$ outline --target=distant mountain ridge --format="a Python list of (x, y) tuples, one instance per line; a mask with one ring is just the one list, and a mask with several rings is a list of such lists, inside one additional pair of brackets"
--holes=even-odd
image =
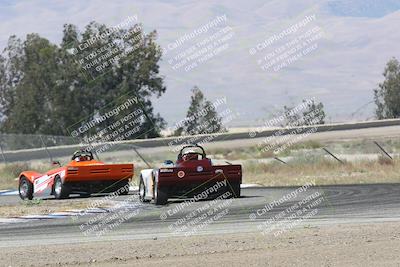
[(328, 1), (325, 6), (333, 15), (339, 16), (360, 17), (364, 17), (377, 18), (382, 17), (396, 11), (400, 9), (400, 1), (398, 0), (351, 0), (353, 1), (345, 0), (335, 0), (331, 1)]

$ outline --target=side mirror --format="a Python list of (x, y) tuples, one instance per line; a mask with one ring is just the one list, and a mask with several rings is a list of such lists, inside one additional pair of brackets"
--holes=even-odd
[(164, 163), (165, 165), (169, 165), (174, 164), (172, 160), (165, 160)]
[(52, 165), (57, 165), (61, 167), (61, 163), (58, 161), (54, 161), (53, 160)]

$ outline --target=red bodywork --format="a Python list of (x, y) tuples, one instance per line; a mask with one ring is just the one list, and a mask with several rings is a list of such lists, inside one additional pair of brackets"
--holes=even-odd
[(158, 182), (157, 186), (163, 190), (170, 197), (190, 197), (200, 193), (218, 182), (226, 180), (227, 190), (234, 188), (239, 189), (239, 195), (240, 193), (240, 185), (242, 182), (242, 169), (241, 165), (234, 165), (230, 164), (224, 165), (213, 165), (211, 159), (207, 158), (203, 149), (203, 154), (199, 153), (189, 153), (183, 156), (180, 154), (174, 167), (170, 168), (167, 167), (158, 169)]

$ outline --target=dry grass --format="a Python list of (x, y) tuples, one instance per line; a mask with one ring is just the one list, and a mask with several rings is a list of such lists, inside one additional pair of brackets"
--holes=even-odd
[[(247, 147), (233, 148), (227, 147), (219, 148), (207, 149), (207, 154), (216, 159), (235, 160), (255, 159), (268, 158), (273, 157), (274, 155), (273, 151), (264, 151), (264, 143), (260, 146), (256, 145)], [(314, 141), (306, 141), (304, 142), (298, 143), (291, 146), (280, 153), (279, 152), (279, 156), (283, 156), (290, 155), (293, 151), (309, 150), (321, 148), (323, 146), (321, 143)]]
[(16, 188), (16, 186), (17, 182), (15, 180), (22, 171), (27, 170), (30, 166), (30, 164), (22, 162), (23, 163), (18, 163), (4, 164), (0, 165), (0, 176), (1, 180), (0, 185), (0, 189), (11, 189)]
[(237, 148), (219, 148), (209, 149), (208, 148), (207, 153), (210, 157), (215, 159), (234, 160), (252, 159), (255, 158), (265, 158), (270, 157), (274, 154), (270, 151), (262, 151), (262, 149), (257, 147), (258, 146), (251, 146), (253, 147)]
[(26, 162), (18, 162), (16, 163), (0, 164), (0, 189), (14, 189), (18, 187), (18, 182), (14, 179), (18, 178), (19, 174), (23, 171), (30, 170), (38, 171), (40, 173), (46, 172), (48, 170), (54, 167), (49, 164), (39, 163), (32, 164), (34, 163)]
[[(361, 139), (360, 140), (325, 142), (308, 141), (295, 144), (280, 153), (279, 157), (289, 156), (294, 158), (289, 165), (284, 165), (278, 162), (266, 163), (258, 159), (272, 159), (275, 155), (270, 151), (264, 151), (256, 145), (247, 147), (237, 148), (224, 147), (207, 149), (207, 154), (214, 159), (222, 159), (230, 161), (244, 161), (244, 183), (257, 183), (268, 186), (300, 185), (311, 180), (319, 184), (375, 183), (400, 182), (399, 159), (392, 161), (387, 158), (382, 157), (375, 161), (348, 162), (343, 165), (335, 161), (328, 160), (320, 147), (326, 147), (335, 154), (342, 153), (358, 154), (373, 153), (381, 153), (371, 140)], [(18, 186), (15, 179), (21, 171), (29, 169), (44, 172), (53, 167), (48, 164), (36, 162), (37, 163), (13, 163), (0, 165), (0, 189), (14, 189)], [(141, 159), (129, 152), (126, 158), (102, 158), (106, 162), (122, 162), (131, 161), (135, 162), (135, 176), (132, 182), (136, 183), (141, 169), (147, 168)], [(175, 153), (170, 151), (147, 157), (153, 167), (157, 167), (165, 159), (176, 159)], [(376, 140), (392, 154), (400, 150), (400, 141), (391, 139)]]
[(301, 185), (313, 181), (317, 185), (340, 184), (386, 183), (396, 183), (400, 182), (400, 160), (396, 159), (393, 161), (383, 158), (377, 161), (363, 161), (341, 164), (335, 161), (326, 159), (306, 161), (305, 159), (290, 162), (287, 166), (278, 162), (274, 162), (268, 164), (256, 161), (244, 164), (244, 183), (254, 183), (267, 186), (286, 186)]

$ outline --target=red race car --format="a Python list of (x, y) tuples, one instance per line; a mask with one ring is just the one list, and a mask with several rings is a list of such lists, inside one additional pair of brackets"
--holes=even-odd
[(93, 193), (105, 193), (116, 192), (120, 194), (128, 194), (129, 190), (129, 183), (132, 178), (134, 168), (133, 164), (106, 164), (100, 161), (94, 159), (92, 152), (80, 150), (74, 153), (71, 160), (67, 165), (62, 167), (59, 162), (53, 162), (53, 164), (58, 164), (60, 167), (49, 171), (44, 174), (38, 173), (34, 171), (24, 171), (19, 176), (19, 195), (22, 200), (27, 199), (31, 200), (34, 197), (43, 197), (53, 195), (58, 199), (68, 198), (70, 194), (79, 194), (82, 196), (89, 196)]
[(219, 196), (227, 192), (231, 192), (230, 197), (240, 197), (240, 187), (242, 180), (242, 170), (241, 165), (214, 165), (211, 160), (206, 155), (204, 148), (198, 145), (189, 145), (182, 148), (175, 164), (169, 160), (165, 161), (163, 167), (155, 169), (146, 169), (141, 171), (139, 182), (139, 199), (143, 202), (148, 202), (154, 199), (155, 205), (161, 205), (166, 204), (169, 198), (186, 198), (193, 197), (199, 199), (211, 198), (214, 196)]

